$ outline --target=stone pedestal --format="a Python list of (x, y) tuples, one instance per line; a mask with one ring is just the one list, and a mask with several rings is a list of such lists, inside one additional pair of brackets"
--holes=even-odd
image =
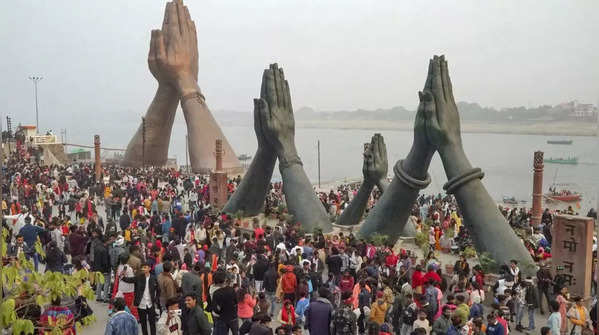
[(592, 241), (594, 225), (593, 219), (586, 217), (566, 215), (559, 215), (554, 218), (552, 229), (553, 242), (552, 240), (552, 270), (554, 277), (560, 275), (565, 277), (567, 286), (571, 295), (575, 295), (580, 296), (586, 299), (590, 297), (591, 287), (591, 276), (593, 259), (592, 254)]
[(534, 160), (533, 167), (534, 165), (533, 183), (532, 216), (532, 221), (531, 223), (533, 227), (537, 227), (541, 223), (542, 215), (542, 208), (543, 186), (543, 171), (544, 167), (543, 160), (544, 153), (540, 151), (536, 151), (534, 154)]

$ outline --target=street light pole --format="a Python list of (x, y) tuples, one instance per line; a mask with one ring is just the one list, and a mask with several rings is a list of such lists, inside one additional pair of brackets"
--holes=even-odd
[(43, 77), (39, 76), (30, 76), (29, 79), (33, 82), (34, 86), (35, 103), (36, 121), (36, 132), (39, 133), (39, 121), (38, 102), (37, 83), (43, 79)]

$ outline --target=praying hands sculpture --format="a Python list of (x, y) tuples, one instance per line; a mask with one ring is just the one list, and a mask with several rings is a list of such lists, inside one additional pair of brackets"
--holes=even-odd
[(123, 165), (139, 167), (145, 165), (160, 166), (166, 164), (172, 127), (177, 106), (180, 100), (187, 126), (190, 161), (193, 173), (206, 173), (215, 167), (214, 145), (217, 138), (222, 140), (224, 152), (223, 159), (223, 168), (227, 171), (240, 171), (240, 164), (234, 152), (208, 108), (197, 82), (198, 72), (198, 54), (196, 28), (187, 8), (181, 0), (175, 0), (166, 4), (162, 29), (152, 30), (148, 63), (150, 71), (158, 82), (158, 88), (154, 98), (145, 116), (145, 124), (140, 125), (127, 147), (123, 161)]
[[(532, 264), (532, 257), (498, 209), (496, 204), (488, 193), (480, 180), (484, 175), (480, 168), (472, 168), (464, 152), (461, 138), (459, 113), (454, 99), (452, 85), (448, 72), (448, 66), (444, 56), (434, 56), (429, 63), (428, 74), (423, 91), (419, 92), (420, 103), (417, 112), (414, 129), (414, 140), (412, 148), (405, 160), (396, 162), (394, 169), (395, 176), (361, 227), (359, 234), (364, 237), (375, 232), (387, 234), (392, 238), (397, 238), (404, 229), (411, 208), (418, 194), (418, 190), (426, 187), (431, 181), (426, 172), (435, 151), (440, 154), (448, 180), (444, 187), (447, 193), (454, 194), (464, 217), (464, 223), (471, 233), (475, 247), (480, 252), (487, 252), (500, 264), (507, 264), (513, 258), (525, 264)], [(523, 269), (524, 272), (530, 273), (534, 269)]]
[[(448, 181), (443, 187), (447, 193), (455, 196), (464, 218), (464, 223), (470, 232), (475, 246), (478, 252), (487, 252), (500, 264), (508, 264), (513, 259), (517, 260), (522, 264), (534, 264), (531, 255), (500, 212), (495, 201), (491, 197), (480, 180), (484, 175), (480, 168), (473, 168), (463, 150), (460, 127), (460, 119), (448, 71), (448, 65), (444, 56), (435, 56), (429, 63), (429, 78), (422, 94), (425, 100), (431, 105), (426, 114), (426, 137), (441, 157)], [(522, 271), (527, 274), (533, 274), (536, 270), (530, 267), (523, 267)]]
[(260, 98), (254, 99), (254, 127), (258, 141), (258, 150), (245, 176), (237, 190), (224, 207), (224, 211), (231, 213), (241, 210), (248, 214), (256, 214), (260, 212), (271, 177), (276, 158), (279, 162), (279, 168), (283, 181), (283, 190), (289, 213), (293, 215), (294, 220), (300, 223), (307, 232), (317, 227), (327, 232), (332, 230), (332, 225), (322, 204), (317, 197), (309, 180), (304, 170), (295, 145), (295, 125), (289, 85), (284, 75), (283, 69), (272, 63), (269, 68), (264, 70), (261, 87)]

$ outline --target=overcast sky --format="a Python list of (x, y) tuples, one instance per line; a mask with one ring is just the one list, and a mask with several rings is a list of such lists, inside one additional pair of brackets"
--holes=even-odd
[[(243, 0), (187, 0), (187, 4), (198, 29), (200, 62), (199, 81), (211, 109), (251, 111), (253, 97), (258, 95), (263, 67), (278, 61), (290, 82), (294, 107), (308, 106), (321, 110), (370, 109), (402, 105), (412, 109), (417, 103), (417, 92), (424, 83), (428, 60), (433, 54), (446, 54), (457, 99), (498, 107), (557, 103), (573, 99), (590, 103), (599, 102), (599, 0), (549, 0), (454, 1), (344, 0), (311, 1), (303, 0), (254, 1)], [(145, 111), (157, 86), (147, 67), (146, 61), (151, 29), (161, 27), (165, 0), (19, 0), (0, 2), (0, 95), (1, 113), (23, 123), (34, 123), (32, 84), (26, 79), (30, 75), (43, 75), (40, 85), (40, 128), (61, 128), (66, 123), (88, 129), (110, 122), (138, 120)]]

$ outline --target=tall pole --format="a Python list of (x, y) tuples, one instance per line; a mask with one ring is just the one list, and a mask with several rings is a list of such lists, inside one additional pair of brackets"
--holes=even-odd
[(321, 176), (320, 159), (320, 142), (318, 139), (317, 143), (318, 155), (318, 186), (320, 189), (321, 185)]
[(215, 173), (216, 172), (222, 172), (223, 168), (223, 156), (224, 152), (222, 146), (222, 139), (216, 139), (215, 144), (216, 167)]
[(8, 137), (7, 137), (8, 155), (10, 156), (11, 149), (10, 142), (13, 136), (12, 133), (12, 125), (11, 118), (8, 116), (6, 117), (7, 121), (7, 131)]
[(39, 133), (39, 122), (38, 103), (38, 98), (37, 83), (43, 79), (43, 77), (39, 76), (30, 76), (29, 79), (33, 82), (34, 86), (35, 103), (36, 121), (36, 133)]
[(543, 185), (543, 172), (544, 168), (543, 159), (544, 153), (541, 151), (535, 151), (534, 154), (534, 161), (533, 165), (534, 169), (533, 178), (533, 188), (532, 211), (532, 218), (531, 222), (533, 227), (537, 227), (541, 223), (542, 215), (542, 207)]
[(101, 176), (101, 168), (100, 147), (100, 136), (98, 135), (94, 135), (94, 139), (95, 167), (95, 177), (96, 181), (99, 181)]

